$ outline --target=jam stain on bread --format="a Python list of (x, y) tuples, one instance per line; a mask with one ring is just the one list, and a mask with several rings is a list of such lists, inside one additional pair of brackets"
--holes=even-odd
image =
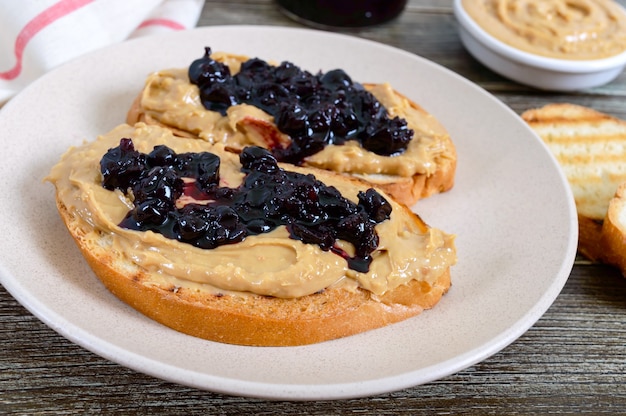
[(143, 90), (133, 104), (127, 115), (127, 122), (131, 124), (140, 121), (169, 128), (178, 136), (199, 138), (214, 143), (221, 143), (240, 148), (253, 145), (267, 147), (279, 161), (328, 170), (364, 180), (383, 189), (397, 201), (409, 205), (424, 197), (449, 190), (453, 186), (456, 167), (456, 151), (448, 133), (435, 118), (413, 102), (397, 92), (388, 84), (361, 84), (353, 81), (347, 73), (339, 69), (313, 75), (289, 62), (274, 65), (260, 59), (214, 52), (206, 48), (204, 57), (196, 60), (186, 69), (163, 70), (150, 75)]
[[(59, 213), (84, 257), (96, 275), (113, 294), (143, 314), (175, 330), (208, 340), (243, 345), (280, 346), (311, 344), (356, 334), (406, 319), (434, 306), (450, 288), (450, 267), (457, 262), (453, 236), (428, 226), (413, 212), (359, 181), (326, 171), (276, 163), (268, 152), (254, 147), (238, 155), (221, 145), (190, 138), (174, 137), (170, 130), (138, 123), (134, 126), (122, 125), (90, 142), (68, 150), (46, 178), (55, 186)], [(157, 212), (163, 205), (178, 209), (198, 205), (227, 212), (222, 224), (210, 223), (217, 231), (224, 224), (237, 240), (241, 237), (237, 222), (251, 228), (253, 220), (233, 215), (226, 201), (245, 188), (254, 193), (263, 193), (265, 188), (245, 185), (252, 178), (284, 171), (290, 177), (304, 179), (303, 192), (308, 199), (311, 186), (335, 188), (342, 198), (330, 189), (332, 210), (345, 211), (346, 215), (335, 224), (337, 234), (315, 241), (317, 228), (305, 223), (326, 215), (319, 212), (301, 213), (305, 231), (297, 231), (289, 221), (266, 232), (252, 233), (240, 241), (204, 248), (164, 236), (159, 230), (140, 230), (122, 227), (132, 211), (152, 198), (166, 201), (155, 203)], [(350, 264), (350, 259), (359, 258), (359, 242), (351, 243), (341, 234), (342, 220), (349, 229), (355, 217), (357, 228), (372, 226), (377, 242), (366, 249), (371, 261), (366, 272)], [(195, 219), (179, 217), (171, 226), (192, 233), (196, 231)], [(135, 159), (151, 160), (139, 170)], [(146, 209), (141, 218), (157, 214), (151, 209)], [(268, 224), (264, 221), (256, 225), (259, 231)], [(302, 198), (295, 198), (294, 205), (300, 205)], [(281, 192), (279, 184), (273, 191)]]

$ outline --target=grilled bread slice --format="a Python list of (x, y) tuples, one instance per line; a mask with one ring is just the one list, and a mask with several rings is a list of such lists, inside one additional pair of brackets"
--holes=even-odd
[(626, 183), (622, 183), (618, 188), (614, 197), (610, 200), (607, 213), (602, 225), (599, 244), (601, 252), (598, 257), (602, 262), (616, 266), (620, 269), (623, 275), (626, 276)]
[[(379, 239), (369, 270), (358, 272), (350, 268), (340, 251), (350, 252), (350, 247), (339, 242), (330, 250), (292, 238), (283, 226), (264, 234), (247, 236), (243, 241), (208, 249), (174, 240), (152, 231), (141, 231), (120, 227), (121, 222), (132, 205), (132, 196), (103, 188), (100, 160), (104, 153), (120, 144), (120, 138), (130, 138), (138, 152), (148, 153), (158, 145), (166, 145), (178, 153), (209, 152), (220, 157), (219, 184), (235, 190), (243, 180), (238, 155), (219, 145), (210, 145), (197, 139), (175, 138), (169, 130), (139, 123), (134, 126), (123, 125), (89, 143), (70, 149), (53, 169), (47, 179), (55, 185), (57, 205), (60, 215), (83, 255), (97, 276), (112, 293), (145, 315), (177, 331), (213, 341), (243, 345), (278, 346), (300, 345), (320, 342), (363, 332), (406, 319), (434, 306), (450, 288), (450, 266), (456, 262), (454, 237), (428, 226), (408, 208), (389, 199), (392, 209), (389, 218), (374, 226)], [(282, 169), (315, 176), (318, 180), (337, 189), (348, 199), (355, 200), (358, 193), (370, 187), (359, 181), (318, 169), (281, 165)]]
[[(364, 84), (365, 88), (369, 91), (383, 104), (391, 118), (398, 116), (407, 120), (408, 125), (414, 132), (414, 137), (406, 151), (400, 155), (385, 156), (369, 151), (352, 141), (344, 145), (330, 145), (320, 152), (304, 159), (301, 165), (324, 169), (359, 178), (384, 190), (399, 202), (410, 205), (421, 199), (453, 188), (457, 157), (454, 145), (446, 129), (430, 114), (420, 106), (396, 91), (388, 84)], [(252, 144), (269, 148), (288, 145), (291, 139), (279, 131), (272, 116), (250, 105), (240, 105), (229, 108), (227, 116), (220, 117), (218, 113), (206, 110), (201, 103), (197, 86), (190, 83), (186, 69), (171, 69), (157, 72), (149, 76), (142, 91), (129, 109), (126, 122), (130, 124), (140, 121), (169, 128), (178, 136), (199, 138), (212, 142), (223, 142), (232, 147)], [(233, 74), (237, 72), (242, 63), (249, 58), (243, 56), (217, 52), (210, 55), (214, 60), (228, 65)]]
[(556, 157), (568, 180), (574, 195), (579, 221), (579, 252), (592, 260), (601, 260), (603, 256), (600, 240), (602, 233), (602, 225), (609, 207), (609, 203), (622, 183), (626, 181), (626, 122), (622, 120), (586, 107), (565, 103), (559, 103), (525, 111), (521, 116), (545, 142)]

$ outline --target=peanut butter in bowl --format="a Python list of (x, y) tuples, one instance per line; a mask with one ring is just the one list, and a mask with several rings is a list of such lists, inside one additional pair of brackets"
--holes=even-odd
[(609, 0), (462, 0), (463, 7), (473, 20), (490, 34), (508, 45), (530, 53), (553, 58), (579, 60), (600, 59), (614, 56), (626, 51), (626, 13), (615, 1)]
[(610, 82), (620, 74), (626, 65), (626, 11), (617, 2), (610, 0), (455, 0), (454, 9), (459, 25), (460, 36), (464, 45), (475, 58), (495, 72), (520, 83), (541, 89), (555, 91), (570, 91), (596, 87)]

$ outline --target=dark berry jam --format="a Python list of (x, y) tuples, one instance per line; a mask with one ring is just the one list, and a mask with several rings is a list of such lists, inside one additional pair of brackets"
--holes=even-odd
[[(118, 189), (133, 196), (134, 207), (119, 224), (122, 228), (143, 231), (154, 231), (166, 237), (204, 249), (211, 249), (222, 245), (240, 242), (248, 236), (269, 232), (281, 225), (286, 226), (291, 238), (318, 245), (322, 250), (331, 251), (345, 258), (350, 269), (361, 272), (368, 272), (372, 254), (378, 245), (378, 236), (374, 228), (376, 224), (388, 219), (392, 208), (386, 199), (372, 188), (359, 192), (356, 204), (343, 197), (338, 190), (319, 181), (314, 176), (286, 171), (279, 167), (276, 159), (268, 150), (258, 147), (246, 147), (240, 155), (241, 170), (245, 175), (243, 182), (238, 188), (219, 187), (219, 157), (209, 152), (178, 154), (166, 146), (156, 146), (148, 155), (135, 150), (132, 140), (124, 138), (117, 147), (110, 149), (102, 158), (100, 163), (104, 189)], [(349, 255), (337, 245), (337, 240), (347, 241), (355, 247), (354, 257)], [(180, 197), (194, 200), (182, 206), (176, 206)]]
[(279, 161), (300, 164), (305, 158), (321, 151), (326, 145), (333, 144), (340, 145), (349, 140), (356, 140), (366, 149), (380, 155), (392, 156), (405, 151), (414, 134), (413, 130), (409, 129), (405, 120), (398, 117), (389, 118), (385, 107), (360, 84), (353, 81), (343, 70), (337, 69), (314, 75), (289, 62), (284, 62), (276, 67), (256, 57), (243, 63), (239, 72), (232, 76), (229, 67), (211, 58), (211, 49), (206, 47), (204, 57), (194, 61), (189, 67), (188, 74), (191, 83), (198, 86), (203, 106), (209, 110), (219, 112), (224, 116), (228, 107), (243, 103), (256, 106), (273, 116), (278, 130), (291, 137), (291, 143), (286, 147), (275, 146), (269, 150)]

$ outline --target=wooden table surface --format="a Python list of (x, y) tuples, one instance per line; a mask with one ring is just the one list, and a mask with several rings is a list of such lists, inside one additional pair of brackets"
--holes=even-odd
[[(614, 269), (578, 258), (566, 285), (552, 306), (539, 321), (513, 344), (484, 361), (458, 373), (428, 384), (370, 398), (302, 403), (266, 401), (211, 393), (166, 382), (125, 368), (93, 354), (63, 338), (33, 316), (0, 287), (0, 414), (181, 414), (383, 414), (556, 414), (626, 414), (626, 280)], [(410, 0), (406, 11), (395, 21), (378, 27), (346, 31), (353, 35), (389, 44), (422, 56), (454, 71), (483, 87), (517, 112), (552, 102), (571, 102), (589, 106), (626, 119), (626, 73), (607, 86), (577, 93), (564, 94), (541, 92), (508, 81), (488, 70), (467, 54), (460, 42), (450, 0)], [(199, 26), (240, 24), (300, 26), (282, 15), (271, 0), (207, 0)]]

